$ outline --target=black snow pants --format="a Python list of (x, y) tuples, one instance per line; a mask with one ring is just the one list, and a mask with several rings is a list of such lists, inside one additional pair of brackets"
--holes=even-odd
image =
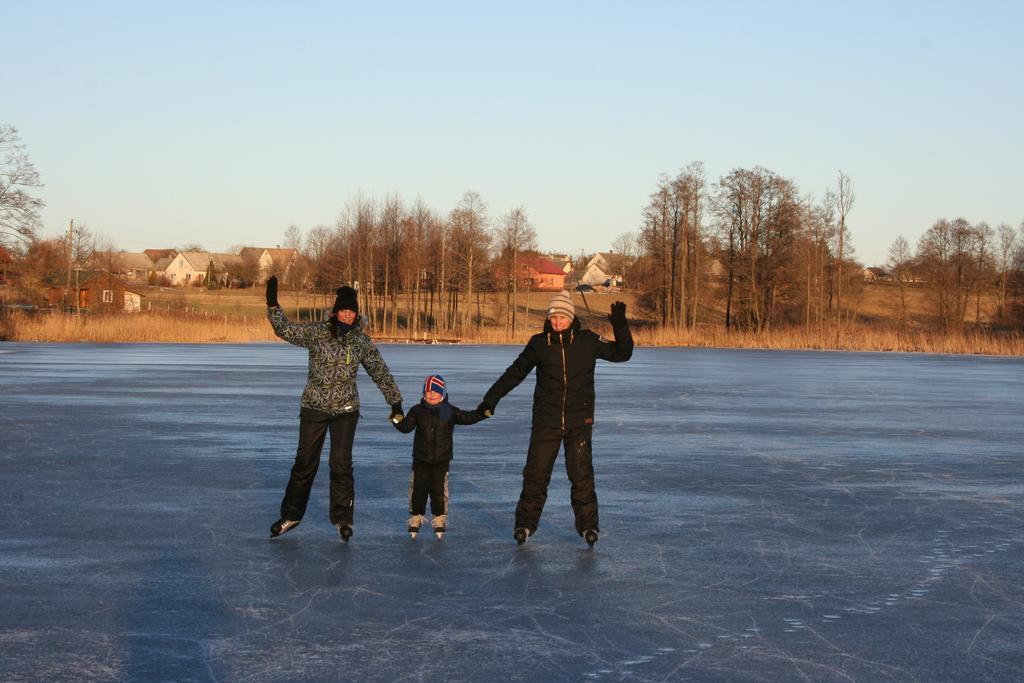
[(432, 515), (435, 517), (448, 514), (448, 476), (450, 461), (445, 461), (437, 463), (429, 463), (414, 459), (411, 474), (409, 500), (409, 511), (411, 515), (424, 515), (426, 510), (426, 502), (429, 494)]
[(352, 448), (359, 412), (332, 415), (304, 407), (300, 411), (299, 441), (295, 460), (281, 506), (281, 518), (299, 521), (304, 516), (315, 476), (319, 465), (321, 452), (328, 430), (330, 434), (329, 466), (330, 470), (330, 501), (329, 516), (333, 525), (352, 524), (354, 500), (354, 481), (352, 463)]
[(575, 517), (575, 524), (578, 534), (590, 528), (598, 532), (598, 505), (592, 461), (592, 425), (585, 425), (566, 430), (538, 427), (532, 427), (527, 461), (523, 471), (523, 486), (515, 516), (515, 526), (529, 529), (532, 535), (538, 527), (547, 496), (547, 491), (553, 469), (560, 447), (564, 444), (566, 471), (571, 484), (571, 503)]

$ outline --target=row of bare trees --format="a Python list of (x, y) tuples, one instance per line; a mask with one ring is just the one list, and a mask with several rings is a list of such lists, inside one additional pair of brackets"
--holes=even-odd
[[(642, 226), (638, 233), (621, 237), (618, 243), (636, 255), (631, 282), (664, 325), (685, 328), (717, 318), (723, 326), (757, 330), (796, 325), (837, 336), (854, 319), (863, 290), (863, 268), (854, 261), (848, 220), (855, 200), (850, 177), (839, 171), (835, 184), (819, 200), (801, 195), (795, 183), (766, 168), (734, 169), (711, 185), (706, 181), (701, 162), (693, 162), (674, 177), (662, 176), (642, 213)], [(1024, 321), (1024, 223), (1016, 230), (1006, 223), (996, 228), (959, 218), (939, 220), (921, 237), (915, 254), (904, 237), (896, 238), (889, 252), (888, 273), (881, 273), (880, 282), (899, 287), (900, 322), (909, 320), (908, 293), (925, 302), (930, 320), (947, 331), (967, 323), (1020, 327)]]
[[(835, 189), (829, 190), (819, 202), (801, 195), (793, 182), (763, 167), (734, 169), (709, 187), (702, 162), (692, 162), (674, 177), (662, 176), (643, 211), (641, 229), (633, 241), (637, 258), (631, 281), (641, 293), (644, 302), (658, 314), (663, 325), (687, 329), (718, 316), (723, 326), (759, 330), (782, 324), (801, 324), (837, 332), (850, 316), (849, 307), (843, 304), (844, 291), (853, 288), (861, 270), (850, 258), (852, 253), (847, 222), (854, 200), (850, 178), (840, 171)], [(619, 243), (630, 245), (626, 236)]]
[(983, 221), (973, 225), (964, 218), (944, 219), (935, 222), (919, 240), (916, 252), (912, 252), (908, 241), (901, 235), (890, 245), (888, 265), (892, 280), (900, 289), (900, 319), (907, 319), (907, 294), (910, 287), (922, 288), (930, 312), (945, 330), (958, 328), (968, 322), (978, 325), (986, 322), (1006, 326), (1019, 326), (1024, 316), (1019, 299), (1024, 288), (1024, 222), (1016, 230), (1008, 224), (1001, 224), (995, 229)]
[[(838, 335), (855, 317), (863, 291), (863, 268), (853, 260), (849, 219), (855, 200), (851, 180), (843, 171), (819, 200), (801, 194), (794, 182), (762, 167), (734, 169), (711, 184), (706, 181), (702, 162), (693, 162), (673, 177), (662, 176), (642, 213), (642, 227), (637, 233), (624, 235), (616, 242), (636, 256), (630, 283), (665, 325), (680, 329), (716, 319), (726, 327), (760, 330), (799, 324), (822, 335)], [(1024, 319), (1024, 222), (1016, 230), (1006, 223), (996, 228), (959, 218), (938, 220), (920, 239), (915, 254), (904, 237), (897, 237), (889, 251), (888, 273), (881, 273), (880, 282), (899, 287), (900, 322), (909, 320), (908, 294), (925, 303), (931, 322), (948, 331), (968, 323), (1022, 327)]]
[(634, 275), (647, 277), (647, 284), (653, 294), (663, 324), (677, 327), (691, 326), (698, 321), (701, 286), (700, 272), (702, 245), (702, 211), (706, 202), (703, 163), (695, 162), (684, 169), (675, 178), (662, 175), (648, 205), (643, 212), (643, 224), (640, 239), (648, 265), (646, 270), (634, 271)]
[[(481, 196), (470, 190), (446, 215), (436, 212), (419, 199), (409, 204), (396, 194), (380, 200), (359, 195), (345, 204), (333, 226), (319, 225), (304, 231), (294, 224), (285, 230), (283, 247), (295, 249), (299, 257), (289, 264), (275, 261), (268, 274), (279, 275), (299, 306), (300, 293), (320, 295), (323, 307), (329, 306), (338, 283), (351, 283), (358, 289), (363, 315), (378, 334), (395, 334), (399, 329), (415, 334), (429, 330), (458, 333), (480, 326), (494, 311), (484, 309), (483, 292), (505, 292), (505, 304), (499, 312), (507, 329), (526, 324), (526, 316), (516, 316), (524, 300), (529, 311), (529, 292), (523, 297), (520, 278), (514, 277), (525, 254), (536, 255), (537, 235), (525, 209), (519, 205), (493, 221)], [(47, 287), (63, 282), (73, 269), (104, 268), (114, 250), (108, 239), (93, 234), (84, 224), (74, 222), (68, 233), (52, 239), (31, 238), (17, 250), (20, 290), (37, 293), (35, 304)], [(226, 267), (226, 282), (254, 283), (260, 273), (259, 263), (244, 254)], [(219, 279), (209, 269), (202, 286), (213, 287)], [(200, 245), (189, 244), (174, 251), (204, 251)], [(239, 254), (243, 250), (236, 246), (228, 251)]]
[[(674, 176), (662, 175), (642, 212), (640, 230), (619, 236), (613, 250), (621, 253), (626, 285), (664, 326), (680, 331), (706, 322), (755, 331), (795, 325), (838, 336), (854, 318), (863, 284), (862, 269), (854, 260), (848, 221), (855, 199), (850, 177), (839, 171), (835, 184), (818, 199), (802, 194), (793, 181), (763, 167), (734, 169), (715, 181), (707, 180), (703, 162), (692, 162)], [(537, 234), (522, 206), (494, 219), (478, 193), (466, 192), (448, 213), (439, 213), (418, 199), (410, 204), (395, 193), (381, 200), (361, 195), (346, 202), (333, 226), (319, 225), (304, 231), (294, 224), (286, 230), (283, 243), (301, 256), (280, 274), (291, 291), (321, 294), (327, 307), (339, 282), (357, 286), (364, 315), (378, 333), (441, 331), (466, 332), (493, 316), (510, 332), (528, 324), (529, 292), (520, 292), (522, 258), (537, 249)], [(915, 252), (901, 235), (890, 246), (887, 281), (899, 287), (900, 320), (909, 320), (909, 293), (924, 297), (933, 320), (947, 330), (967, 323), (1018, 326), (1024, 321), (1024, 226), (973, 224), (960, 218), (938, 220), (920, 239)], [(114, 251), (108, 239), (92, 235), (84, 225), (75, 225), (59, 239), (41, 240), (36, 237), (43, 201), (35, 195), (41, 182), (14, 128), (0, 125), (0, 244), (17, 256), (22, 287), (29, 291), (66, 278), (72, 270)], [(253, 282), (260, 266), (242, 259), (228, 275), (238, 280)], [(482, 292), (497, 292), (498, 309), (483, 310)], [(181, 250), (202, 250), (196, 245)]]
[(288, 271), (285, 284), (294, 291), (307, 287), (323, 295), (325, 306), (338, 282), (349, 282), (358, 288), (361, 309), (371, 326), (385, 336), (401, 329), (416, 334), (427, 330), (464, 331), (480, 326), (485, 316), (481, 300), (483, 291), (506, 291), (505, 324), (510, 330), (516, 323), (519, 293), (515, 277), (507, 277), (507, 284), (495, 282), (495, 264), (502, 273), (516, 273), (521, 255), (536, 249), (536, 233), (523, 206), (514, 208), (494, 222), (489, 215), (487, 204), (477, 192), (468, 191), (446, 215), (439, 214), (419, 199), (409, 204), (392, 194), (380, 201), (360, 195), (345, 204), (334, 226), (318, 225), (304, 233), (294, 225), (286, 231), (285, 246), (297, 249), (300, 259)]

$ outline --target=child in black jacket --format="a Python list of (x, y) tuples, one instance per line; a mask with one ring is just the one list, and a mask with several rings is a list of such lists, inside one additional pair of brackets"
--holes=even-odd
[(442, 538), (446, 531), (448, 508), (448, 477), (449, 465), (453, 455), (453, 434), (455, 425), (472, 425), (485, 418), (478, 410), (463, 411), (449, 403), (445, 381), (440, 375), (434, 374), (424, 380), (423, 399), (409, 410), (404, 419), (394, 424), (399, 431), (406, 433), (416, 430), (413, 447), (413, 460), (409, 492), (409, 518), (407, 530), (414, 539), (420, 528), (425, 521), (426, 503), (429, 494), (432, 516), (431, 526), (438, 539)]

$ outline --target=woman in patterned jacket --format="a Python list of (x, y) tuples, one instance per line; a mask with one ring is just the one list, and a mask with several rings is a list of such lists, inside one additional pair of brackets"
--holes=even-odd
[(308, 381), (300, 401), (299, 441), (295, 460), (281, 505), (280, 518), (271, 527), (271, 538), (275, 538), (298, 525), (305, 512), (326, 435), (329, 429), (331, 440), (329, 455), (330, 483), (330, 520), (337, 528), (342, 539), (347, 543), (353, 532), (354, 482), (352, 464), (352, 446), (359, 413), (359, 400), (356, 381), (357, 368), (362, 365), (391, 406), (391, 421), (397, 424), (403, 417), (401, 394), (380, 352), (358, 324), (358, 304), (356, 292), (350, 287), (339, 287), (330, 318), (327, 322), (297, 323), (288, 320), (278, 304), (276, 276), (268, 279), (266, 295), (269, 319), (277, 336), (292, 344), (309, 350)]

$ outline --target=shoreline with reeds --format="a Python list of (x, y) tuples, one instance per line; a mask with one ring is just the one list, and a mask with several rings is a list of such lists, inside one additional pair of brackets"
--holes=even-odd
[[(680, 330), (643, 325), (633, 328), (634, 339), (639, 347), (875, 352), (1010, 356), (1024, 356), (1024, 336), (1016, 332), (1000, 333), (986, 330), (964, 329), (944, 333), (936, 330), (873, 327), (863, 324), (844, 325), (838, 336), (834, 329), (807, 329), (802, 327), (756, 331), (727, 329), (718, 324)], [(133, 343), (234, 344), (280, 342), (264, 317), (204, 316), (148, 312), (114, 316), (31, 316), (12, 314), (6, 318), (4, 340), (17, 342), (70, 343)], [(509, 330), (503, 327), (483, 327), (466, 334), (441, 331), (428, 331), (411, 334), (383, 335), (371, 334), (378, 343), (523, 345), (536, 330)], [(591, 329), (610, 338), (612, 329), (606, 324), (597, 324)]]

